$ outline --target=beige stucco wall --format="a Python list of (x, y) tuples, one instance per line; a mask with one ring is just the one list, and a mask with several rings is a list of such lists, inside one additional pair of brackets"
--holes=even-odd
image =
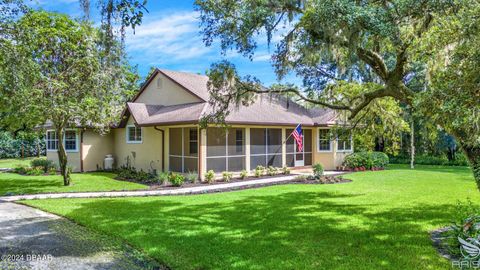
[[(142, 143), (127, 143), (126, 136), (126, 128), (120, 128), (112, 130), (113, 136), (114, 155), (116, 166), (119, 167), (127, 164), (127, 160), (130, 159), (130, 165), (138, 169), (141, 169), (147, 171), (154, 169), (161, 172), (162, 158), (162, 133), (152, 127), (142, 127)], [(133, 124), (133, 120), (130, 118), (127, 125)]]
[[(159, 72), (151, 82), (145, 89), (135, 102), (148, 104), (151, 105), (173, 105), (190, 103), (202, 101), (200, 99), (189, 92), (182, 87), (177, 84), (173, 81), (163, 75)], [(159, 78), (162, 80), (161, 87), (157, 87), (157, 81)]]
[[(331, 151), (329, 152), (318, 151), (318, 132), (319, 128), (314, 128), (313, 133), (313, 138), (314, 142), (313, 143), (314, 159), (313, 163), (321, 163), (325, 170), (335, 170), (337, 167), (342, 165), (344, 159), (347, 155), (352, 153), (354, 151), (337, 152), (337, 143), (335, 139), (331, 143)], [(353, 150), (353, 144), (352, 147)]]
[(83, 137), (82, 154), (84, 162), (83, 167), (83, 171), (95, 171), (98, 169), (103, 169), (104, 165), (104, 159), (107, 154), (114, 154), (113, 141), (113, 134), (101, 135), (92, 130), (87, 130), (83, 132)]

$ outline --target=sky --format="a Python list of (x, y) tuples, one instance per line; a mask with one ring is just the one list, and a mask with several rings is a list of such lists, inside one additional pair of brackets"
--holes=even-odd
[[(252, 75), (260, 79), (263, 84), (267, 86), (277, 82), (271, 62), (271, 55), (275, 47), (274, 43), (267, 46), (266, 36), (257, 38), (259, 46), (252, 60), (244, 57), (233, 51), (229, 51), (222, 56), (218, 41), (208, 48), (203, 42), (199, 22), (199, 13), (194, 10), (193, 0), (148, 0), (146, 7), (148, 11), (144, 16), (142, 24), (136, 28), (135, 33), (128, 31), (125, 42), (130, 64), (138, 67), (139, 72), (142, 77), (146, 76), (151, 67), (204, 74), (211, 64), (225, 58), (235, 64), (240, 75)], [(77, 19), (83, 15), (78, 0), (33, 0), (30, 5), (35, 8), (65, 13)], [(289, 76), (281, 82), (299, 84), (301, 80), (293, 76)], [(95, 4), (91, 6), (91, 16), (94, 20), (98, 15)], [(274, 42), (282, 37), (280, 32), (272, 38)]]

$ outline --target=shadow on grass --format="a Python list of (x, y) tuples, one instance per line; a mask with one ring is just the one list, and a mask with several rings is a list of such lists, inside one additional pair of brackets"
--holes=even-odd
[(428, 232), (425, 227), (443, 224), (448, 221), (453, 210), (451, 205), (417, 205), (413, 207), (387, 209), (372, 211), (379, 205), (365, 204), (348, 204), (349, 199), (360, 195), (341, 194), (330, 192), (307, 192), (290, 192), (274, 195), (243, 196), (238, 199), (225, 202), (209, 200), (186, 204), (179, 199), (158, 198), (126, 199), (104, 199), (84, 202), (66, 215), (88, 226), (124, 239), (172, 268), (204, 269), (403, 269), (448, 268), (448, 263), (439, 256), (431, 244)]
[(5, 174), (0, 174), (1, 177), (0, 182), (0, 196), (7, 195), (30, 194), (39, 193), (47, 191), (52, 188), (60, 188), (63, 186), (63, 182), (58, 178), (57, 180), (55, 176), (26, 176), (10, 174), (3, 173)]

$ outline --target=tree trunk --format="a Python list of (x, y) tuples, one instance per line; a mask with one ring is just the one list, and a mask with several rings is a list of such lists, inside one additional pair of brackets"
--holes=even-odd
[(414, 122), (412, 121), (411, 125), (410, 142), (410, 152), (411, 156), (410, 167), (412, 169), (414, 169), (415, 155), (415, 143), (414, 134), (415, 136), (414, 129)]
[(70, 172), (68, 171), (67, 164), (67, 157), (66, 153), (63, 139), (64, 137), (64, 128), (57, 128), (56, 133), (57, 131), (58, 139), (58, 152), (57, 150), (59, 162), (60, 172), (63, 178), (64, 184), (66, 186), (70, 185)]
[(476, 182), (477, 186), (477, 187), (480, 191), (480, 145), (476, 145), (472, 147), (463, 147), (463, 149), (468, 159), (473, 172), (474, 178)]

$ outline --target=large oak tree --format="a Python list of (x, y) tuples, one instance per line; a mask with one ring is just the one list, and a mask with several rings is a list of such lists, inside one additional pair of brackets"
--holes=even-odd
[[(480, 109), (478, 79), (478, 50), (465, 51), (468, 46), (478, 45), (478, 34), (462, 32), (454, 33), (455, 27), (465, 29), (472, 25), (478, 26), (480, 19), (472, 13), (466, 14), (470, 10), (478, 10), (479, 1), (447, 0), (389, 0), (385, 1), (369, 0), (362, 1), (350, 0), (197, 0), (196, 5), (201, 15), (201, 23), (205, 44), (210, 45), (218, 39), (223, 50), (234, 49), (245, 56), (252, 57), (258, 47), (258, 39), (265, 35), (269, 43), (275, 35), (281, 37), (272, 56), (272, 63), (278, 78), (284, 78), (286, 74), (293, 73), (304, 78), (304, 88), (302, 92), (295, 87), (264, 88), (258, 79), (252, 76), (240, 77), (231, 63), (224, 61), (213, 64), (209, 72), (212, 101), (217, 110), (212, 117), (220, 121), (231, 106), (240, 103), (249, 104), (257, 93), (292, 93), (306, 102), (345, 111), (352, 122), (357, 120), (374, 99), (393, 98), (414, 111), (422, 111), (424, 116), (438, 124), (454, 136), (465, 152), (473, 169), (475, 178), (480, 189)], [(345, 87), (346, 84), (360, 86), (363, 90), (356, 96), (335, 95), (337, 87)], [(454, 60), (431, 65), (440, 53), (447, 51), (446, 60), (452, 55)], [(423, 83), (420, 91), (409, 84), (413, 79)], [(458, 14), (469, 16), (468, 22)], [(468, 57), (468, 63), (461, 58)]]

